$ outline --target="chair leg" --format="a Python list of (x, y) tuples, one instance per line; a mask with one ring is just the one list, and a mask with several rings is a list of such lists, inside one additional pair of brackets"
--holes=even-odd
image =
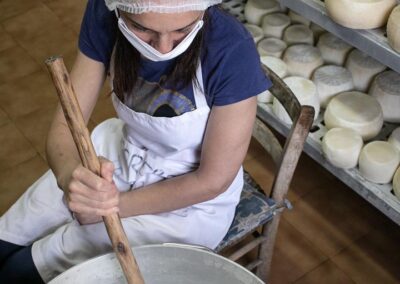
[(256, 270), (256, 274), (260, 279), (266, 283), (270, 275), (270, 272), (273, 252), (277, 233), (281, 215), (278, 211), (272, 221), (267, 223), (262, 229), (262, 234), (267, 240), (259, 246), (258, 257), (262, 262), (262, 264), (258, 266)]

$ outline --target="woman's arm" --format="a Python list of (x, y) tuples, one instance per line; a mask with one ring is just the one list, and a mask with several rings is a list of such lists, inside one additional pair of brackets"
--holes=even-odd
[[(105, 177), (110, 182), (107, 182), (84, 169), (81, 165), (80, 158), (66, 122), (60, 105), (58, 105), (47, 138), (46, 148), (47, 160), (57, 180), (58, 185), (65, 193), (69, 205), (71, 200), (84, 200), (89, 193), (85, 185), (91, 181), (100, 182), (105, 184), (95, 198), (99, 198), (98, 195), (106, 195), (105, 199), (106, 206), (108, 210), (97, 212), (104, 215), (110, 212), (110, 206), (115, 207), (118, 201), (115, 188), (111, 186), (112, 179), (110, 174), (105, 173)], [(94, 108), (105, 79), (105, 68), (103, 64), (97, 61), (91, 59), (80, 52), (78, 52), (77, 58), (70, 73), (71, 81), (85, 121), (87, 123)], [(82, 171), (86, 173), (90, 181), (78, 180), (73, 176), (78, 174)], [(101, 172), (106, 171), (112, 173), (112, 165), (106, 163)], [(84, 194), (71, 190), (71, 185), (73, 189), (78, 189)], [(69, 206), (72, 211), (75, 208)], [(102, 191), (108, 191), (107, 194)]]
[(153, 214), (170, 211), (177, 209), (182, 208), (214, 198), (225, 191), (234, 180), (246, 154), (251, 137), (256, 111), (256, 96), (237, 103), (225, 106), (213, 107), (210, 114), (203, 145), (200, 165), (198, 169), (187, 174), (169, 179), (153, 184), (144, 187), (140, 189), (121, 194), (119, 206), (120, 210), (120, 215), (124, 217), (147, 214)]

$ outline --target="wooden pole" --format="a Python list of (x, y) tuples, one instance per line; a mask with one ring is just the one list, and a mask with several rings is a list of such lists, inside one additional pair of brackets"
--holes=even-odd
[[(61, 57), (51, 57), (45, 62), (50, 73), (58, 94), (63, 111), (80, 156), (83, 165), (94, 173), (100, 176), (100, 163), (90, 138), (89, 132), (84, 121), (68, 72)], [(104, 222), (115, 253), (116, 254), (125, 276), (129, 284), (144, 284), (144, 281), (130, 247), (128, 240), (124, 231), (118, 214), (116, 213), (111, 215), (102, 217)]]

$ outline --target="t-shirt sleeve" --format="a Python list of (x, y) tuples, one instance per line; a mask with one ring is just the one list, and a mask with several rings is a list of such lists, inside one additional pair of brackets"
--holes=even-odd
[(234, 47), (231, 50), (221, 61), (219, 64), (219, 69), (210, 79), (210, 89), (213, 105), (220, 106), (231, 104), (257, 95), (270, 88), (272, 84), (271, 82), (262, 69), (259, 55), (256, 49), (252, 38), (248, 38), (243, 40)]
[(103, 63), (108, 68), (113, 47), (115, 42), (116, 30), (116, 20), (114, 14), (107, 9), (104, 1), (89, 0), (83, 17), (79, 38), (79, 48), (82, 53), (92, 59)]

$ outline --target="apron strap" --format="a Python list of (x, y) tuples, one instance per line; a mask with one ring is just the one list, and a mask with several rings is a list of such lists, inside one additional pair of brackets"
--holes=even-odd
[(204, 87), (203, 80), (201, 62), (200, 59), (198, 65), (196, 72), (196, 76), (198, 83), (197, 85), (194, 79), (192, 83), (193, 87), (193, 90), (196, 107), (197, 109), (202, 108), (209, 108), (208, 103), (207, 105), (206, 95), (204, 91)]

